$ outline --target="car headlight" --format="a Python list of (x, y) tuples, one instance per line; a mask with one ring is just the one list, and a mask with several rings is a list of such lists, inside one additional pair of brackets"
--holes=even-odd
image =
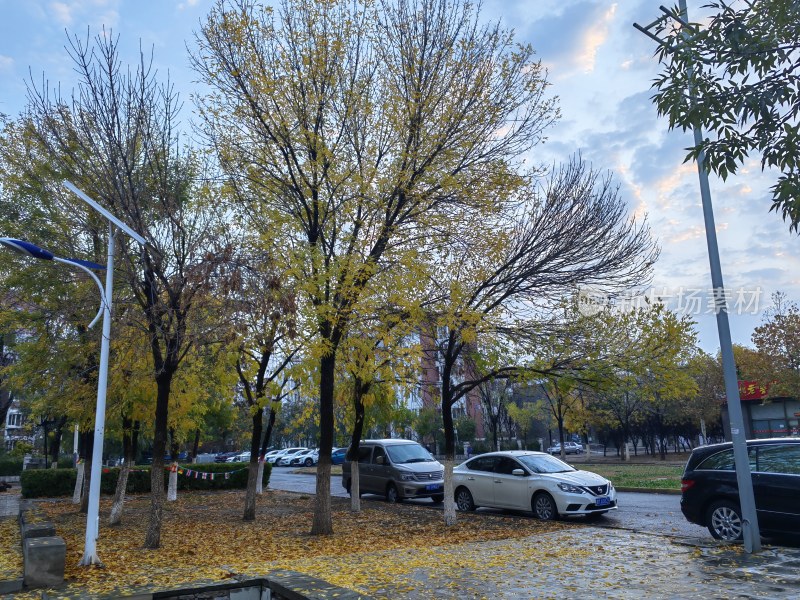
[(566, 483), (558, 483), (558, 487), (563, 491), (569, 493), (583, 493), (582, 489), (576, 486)]
[(414, 474), (410, 473), (401, 473), (399, 478), (403, 481), (410, 481), (414, 480)]

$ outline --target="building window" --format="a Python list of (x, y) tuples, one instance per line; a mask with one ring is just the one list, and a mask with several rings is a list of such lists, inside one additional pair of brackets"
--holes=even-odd
[(21, 427), (23, 418), (22, 420), (23, 414), (14, 412), (14, 413), (8, 413), (7, 424), (8, 427)]

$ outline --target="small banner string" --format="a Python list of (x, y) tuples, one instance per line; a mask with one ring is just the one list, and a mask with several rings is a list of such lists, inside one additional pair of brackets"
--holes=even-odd
[(177, 472), (178, 475), (182, 475), (188, 478), (207, 480), (214, 480), (218, 477), (224, 476), (224, 480), (228, 480), (233, 473), (244, 471), (248, 469), (248, 467), (222, 472), (205, 472), (192, 469), (188, 469), (181, 467), (166, 467), (164, 468), (172, 472)]

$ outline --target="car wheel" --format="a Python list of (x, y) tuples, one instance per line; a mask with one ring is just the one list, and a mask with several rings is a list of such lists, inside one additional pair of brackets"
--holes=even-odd
[(706, 518), (708, 530), (715, 539), (726, 541), (738, 541), (742, 539), (743, 535), (743, 529), (741, 511), (738, 505), (728, 500), (721, 500), (714, 503), (709, 507)]
[(461, 487), (456, 490), (455, 497), (456, 506), (460, 511), (467, 512), (474, 511), (476, 508), (473, 498), (469, 490), (465, 487)]
[(385, 496), (388, 503), (397, 503), (401, 501), (397, 488), (394, 483), (390, 483), (387, 487)]
[(313, 462), (311, 458), (306, 458), (305, 461), (305, 466), (308, 467), (309, 467), (313, 465)]
[(557, 506), (551, 495), (545, 492), (539, 492), (532, 498), (532, 510), (537, 519), (544, 520), (554, 520), (558, 518)]
[(443, 502), (444, 500), (444, 495), (442, 494), (438, 494), (431, 497), (431, 498), (434, 503), (439, 504)]

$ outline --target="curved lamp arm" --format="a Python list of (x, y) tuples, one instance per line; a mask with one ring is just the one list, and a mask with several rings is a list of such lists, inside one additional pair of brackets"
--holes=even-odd
[(105, 268), (101, 265), (76, 259), (65, 259), (55, 256), (51, 259), (56, 262), (73, 266), (82, 270), (88, 274), (94, 281), (99, 289), (101, 297), (101, 304), (97, 314), (88, 326), (88, 328), (92, 328), (102, 316), (105, 302), (105, 290), (100, 280), (90, 268), (101, 269)]

